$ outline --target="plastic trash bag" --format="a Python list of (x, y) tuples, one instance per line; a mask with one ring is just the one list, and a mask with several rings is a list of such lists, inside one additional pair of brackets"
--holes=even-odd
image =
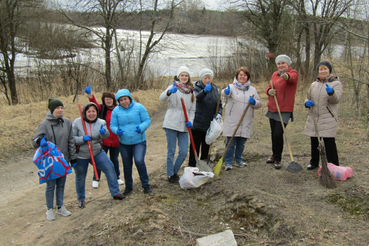
[(200, 172), (198, 168), (192, 167), (185, 167), (184, 172), (179, 181), (180, 187), (183, 189), (189, 189), (196, 188), (202, 185), (208, 181), (209, 179), (214, 177), (214, 173), (212, 172)]
[(222, 132), (223, 128), (223, 122), (220, 116), (211, 121), (210, 126), (206, 133), (205, 142), (209, 145), (215, 141), (219, 136)]

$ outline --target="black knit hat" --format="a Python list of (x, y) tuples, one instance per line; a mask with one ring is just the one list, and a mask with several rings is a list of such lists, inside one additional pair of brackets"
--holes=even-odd
[(52, 97), (51, 96), (48, 100), (49, 104), (48, 102), (48, 108), (49, 108), (51, 113), (53, 113), (53, 112), (56, 108), (60, 106), (64, 106), (62, 102), (62, 101), (59, 100), (59, 99)]
[(317, 66), (317, 70), (319, 73), (319, 67), (323, 65), (327, 67), (328, 67), (329, 71), (329, 73), (332, 73), (332, 65), (327, 61), (321, 61)]

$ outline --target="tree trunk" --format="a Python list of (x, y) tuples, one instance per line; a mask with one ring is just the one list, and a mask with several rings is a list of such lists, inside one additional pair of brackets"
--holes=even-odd
[(111, 90), (112, 88), (111, 68), (111, 52), (112, 40), (111, 29), (108, 25), (106, 28), (106, 38), (104, 43), (105, 45), (104, 49), (105, 51), (105, 74), (106, 80), (107, 90)]

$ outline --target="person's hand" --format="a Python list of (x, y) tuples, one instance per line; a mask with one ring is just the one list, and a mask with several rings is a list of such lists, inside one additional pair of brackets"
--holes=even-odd
[(207, 93), (211, 91), (212, 87), (209, 83), (209, 81), (207, 81), (207, 84), (204, 89), (204, 92)]
[(171, 94), (176, 93), (178, 89), (175, 85), (175, 82), (173, 82), (173, 87), (168, 90)]
[(179, 81), (178, 77), (177, 76), (176, 74), (174, 77), (174, 81)]
[(86, 87), (84, 91), (86, 94), (90, 95), (91, 93), (91, 85), (89, 84), (90, 85)]
[(307, 102), (306, 100), (305, 107), (309, 108), (314, 105), (314, 102), (312, 100), (308, 100)]
[(91, 137), (89, 135), (85, 135), (84, 137), (83, 135), (83, 140), (84, 142), (91, 141)]
[(40, 146), (43, 148), (47, 146), (46, 134), (45, 136), (44, 134), (44, 136), (40, 141)]
[(333, 88), (331, 88), (326, 82), (325, 86), (326, 84), (326, 90), (327, 94), (332, 94), (334, 92)]
[(186, 126), (187, 127), (192, 127), (192, 125), (191, 121), (186, 122), (185, 120)]
[(103, 127), (105, 125), (101, 124), (101, 128), (99, 130), (100, 134), (103, 135), (104, 135), (106, 131)]
[(253, 105), (257, 104), (256, 103), (256, 101), (251, 95), (248, 102)]
[(229, 86), (225, 89), (224, 93), (225, 91), (225, 95), (229, 95), (230, 93), (230, 85), (227, 85)]
[(289, 76), (284, 70), (281, 76), (286, 82), (289, 78)]
[(142, 131), (140, 127), (141, 126), (137, 126), (135, 130), (137, 133), (141, 133)]
[(119, 129), (117, 131), (117, 135), (120, 136), (122, 136), (124, 132), (123, 130)]
[(74, 159), (70, 161), (71, 167), (75, 167), (77, 165), (77, 161), (78, 160)]
[(268, 91), (268, 95), (273, 97), (276, 96), (276, 90), (274, 89), (269, 89)]

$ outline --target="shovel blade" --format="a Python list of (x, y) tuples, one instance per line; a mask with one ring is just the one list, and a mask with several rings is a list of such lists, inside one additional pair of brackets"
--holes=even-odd
[(213, 169), (213, 174), (214, 172), (215, 176), (218, 176), (220, 172), (223, 161), (223, 158), (221, 158)]
[(295, 162), (292, 162), (288, 165), (287, 170), (290, 172), (294, 173), (298, 173), (302, 171), (303, 171), (303, 169), (299, 164)]
[(208, 172), (212, 172), (212, 168), (211, 167), (207, 165), (206, 161), (201, 160), (197, 160), (197, 161), (196, 165), (199, 170), (199, 171)]

